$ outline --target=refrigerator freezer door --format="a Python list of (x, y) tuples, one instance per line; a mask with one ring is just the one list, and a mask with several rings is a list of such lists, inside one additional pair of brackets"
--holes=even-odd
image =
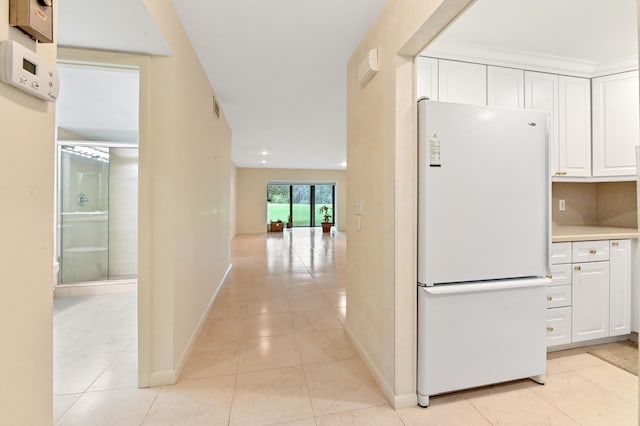
[(547, 114), (542, 112), (493, 108), (422, 100), (419, 103), (419, 143), (418, 282), (427, 285), (446, 283), (546, 275), (548, 271), (548, 258), (550, 247), (550, 190), (548, 140), (546, 133)]
[(551, 281), (544, 278), (501, 281), (427, 287), (418, 287), (418, 396), (421, 405), (428, 406), (428, 396), (505, 381), (531, 377), (543, 383), (546, 370), (546, 297), (546, 287)]

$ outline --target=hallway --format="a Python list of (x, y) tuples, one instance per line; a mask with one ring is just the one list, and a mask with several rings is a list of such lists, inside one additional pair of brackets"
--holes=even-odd
[(395, 412), (389, 405), (342, 330), (346, 315), (346, 238), (344, 234), (324, 235), (317, 229), (299, 228), (279, 233), (240, 235), (233, 240), (231, 270), (177, 385), (138, 390), (129, 383), (102, 390), (89, 389), (74, 401), (57, 407), (58, 425), (138, 425), (142, 424), (223, 425), (285, 424), (302, 426), (323, 425), (412, 425), (435, 424), (457, 425), (524, 424), (636, 424), (638, 382), (636, 377), (578, 349), (550, 354), (548, 368), (550, 377), (545, 387), (526, 380), (432, 398), (432, 404), (427, 410), (414, 407)]

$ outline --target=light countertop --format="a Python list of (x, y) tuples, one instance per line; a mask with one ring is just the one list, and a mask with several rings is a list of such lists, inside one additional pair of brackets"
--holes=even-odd
[(567, 226), (553, 225), (552, 230), (552, 242), (562, 242), (583, 241), (598, 240), (621, 239), (634, 239), (638, 238), (638, 228), (633, 228), (615, 227), (592, 225), (578, 226)]

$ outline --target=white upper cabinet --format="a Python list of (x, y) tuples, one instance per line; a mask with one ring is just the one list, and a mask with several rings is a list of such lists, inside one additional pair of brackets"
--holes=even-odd
[(493, 66), (487, 66), (487, 105), (492, 106), (508, 108), (524, 108), (524, 71), (520, 69), (509, 68)]
[(416, 84), (417, 100), (426, 97), (432, 100), (438, 100), (438, 59), (418, 56), (416, 59), (416, 65), (417, 75)]
[(586, 177), (591, 176), (591, 89), (590, 80), (586, 78), (559, 76), (559, 100), (558, 145), (557, 150), (559, 155), (558, 162), (559, 170), (563, 176)]
[(638, 143), (639, 137), (639, 100), (638, 71), (632, 71), (593, 79), (593, 176), (627, 176), (635, 175), (635, 147)]
[(551, 150), (551, 170), (553, 174), (561, 173), (559, 164), (558, 135), (557, 127), (559, 106), (558, 99), (558, 75), (536, 72), (524, 71), (525, 89), (525, 108), (535, 110), (548, 112), (551, 114), (548, 131)]
[(446, 60), (439, 59), (438, 64), (438, 98), (440, 101), (479, 105), (487, 105), (487, 65)]

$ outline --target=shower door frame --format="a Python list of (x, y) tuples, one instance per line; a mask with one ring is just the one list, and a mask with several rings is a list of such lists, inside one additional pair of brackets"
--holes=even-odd
[(61, 231), (62, 219), (61, 186), (62, 146), (82, 146), (102, 148), (116, 148), (135, 149), (139, 151), (139, 143), (134, 143), (75, 140), (56, 140), (55, 146), (56, 152), (54, 188), (55, 215), (54, 222), (55, 241), (54, 278), (54, 289), (61, 288), (77, 288), (84, 285), (99, 285), (135, 283), (138, 279), (114, 280), (106, 280), (82, 282), (66, 284), (62, 283), (62, 240)]

